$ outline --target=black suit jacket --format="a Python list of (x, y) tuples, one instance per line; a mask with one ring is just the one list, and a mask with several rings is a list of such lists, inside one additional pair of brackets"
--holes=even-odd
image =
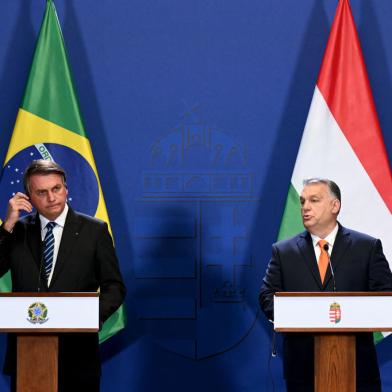
[[(267, 269), (259, 295), (259, 300), (261, 308), (268, 318), (273, 320), (273, 294), (278, 291), (302, 292), (333, 291), (333, 281), (330, 269), (328, 268), (324, 284), (322, 284), (312, 241), (310, 234), (306, 231), (294, 237), (275, 243), (272, 247), (272, 256)], [(342, 227), (340, 224), (331, 255), (331, 262), (335, 273), (336, 291), (392, 291), (392, 275), (387, 261), (383, 253), (381, 241), (367, 235)], [(313, 336), (309, 334), (292, 334), (284, 334), (284, 375), (287, 380), (308, 380), (313, 378)], [(371, 382), (379, 379), (379, 374), (376, 354), (371, 333), (366, 333), (357, 334), (357, 374), (358, 384)]]
[[(30, 215), (19, 220), (15, 226), (11, 234), (0, 227), (0, 276), (11, 270), (12, 287), (14, 292), (33, 292), (39, 290), (53, 292), (94, 292), (100, 289), (99, 306), (99, 317), (101, 325), (122, 303), (125, 296), (125, 289), (119, 268), (111, 237), (106, 223), (83, 214), (75, 212), (69, 208), (63, 231), (54, 271), (50, 286), (48, 287), (44, 277), (38, 275), (42, 269), (42, 246), (40, 220), (38, 215)], [(98, 334), (64, 334), (59, 337), (59, 373), (60, 381), (64, 378), (77, 380), (81, 378), (96, 377), (100, 375), (100, 364), (98, 340)], [(15, 371), (15, 348), (12, 336), (9, 343), (5, 365), (5, 370), (8, 374)]]

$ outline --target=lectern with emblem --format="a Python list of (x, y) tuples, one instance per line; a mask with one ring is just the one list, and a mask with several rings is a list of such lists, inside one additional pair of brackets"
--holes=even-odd
[(276, 292), (274, 299), (274, 329), (278, 332), (315, 333), (315, 392), (326, 392), (343, 390), (347, 392), (356, 392), (355, 343), (355, 332), (361, 332), (392, 331), (392, 312), (384, 310), (392, 308), (392, 292), (386, 292), (289, 292)]
[(29, 391), (34, 392), (57, 392), (58, 388), (58, 333), (83, 332), (87, 333), (99, 331), (99, 304), (98, 293), (14, 293), (0, 293), (0, 308), (7, 317), (0, 318), (0, 332), (16, 333), (17, 337), (17, 392)]

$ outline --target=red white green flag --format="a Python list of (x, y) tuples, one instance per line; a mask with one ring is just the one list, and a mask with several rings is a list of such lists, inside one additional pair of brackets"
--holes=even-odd
[[(359, 39), (348, 0), (340, 0), (330, 34), (313, 97), (293, 173), (279, 234), (279, 240), (303, 231), (300, 213), (299, 196), (304, 178), (324, 177), (334, 180), (342, 189), (342, 207), (339, 219), (345, 226), (369, 234), (382, 240), (387, 259), (392, 263), (392, 244), (391, 240), (392, 226), (392, 173), (381, 131), (363, 57)], [(383, 335), (377, 334), (376, 341), (380, 340)]]

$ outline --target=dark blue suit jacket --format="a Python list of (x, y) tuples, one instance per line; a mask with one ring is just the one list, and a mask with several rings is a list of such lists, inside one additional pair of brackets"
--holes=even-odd
[[(333, 281), (330, 269), (328, 268), (324, 284), (322, 284), (312, 241), (310, 234), (306, 231), (294, 237), (275, 243), (272, 247), (272, 256), (267, 269), (259, 295), (259, 300), (261, 308), (268, 318), (273, 320), (273, 296), (276, 291), (306, 292), (333, 291)], [(350, 230), (339, 225), (339, 229), (336, 237), (331, 256), (331, 261), (335, 276), (336, 291), (392, 291), (392, 275), (387, 261), (383, 253), (381, 241), (365, 234)], [(284, 375), (287, 380), (306, 381), (313, 380), (313, 336), (309, 334), (301, 334), (291, 333), (284, 335)], [(367, 384), (379, 379), (378, 363), (371, 333), (359, 333), (357, 337), (357, 380), (358, 386)]]
[[(122, 304), (126, 291), (119, 268), (117, 259), (107, 224), (95, 218), (76, 212), (69, 208), (64, 227), (54, 272), (50, 286), (46, 286), (45, 277), (39, 277), (39, 273), (42, 269), (42, 248), (40, 219), (35, 213), (18, 220), (11, 235), (0, 226), (0, 277), (10, 269), (12, 281), (13, 291), (20, 292), (33, 292), (38, 290), (52, 292), (95, 292), (100, 288), (99, 309), (99, 316), (101, 324)], [(73, 334), (64, 333), (59, 335), (59, 387), (71, 384), (71, 388), (65, 386), (63, 390), (80, 390), (81, 383), (99, 379), (100, 371), (100, 358), (97, 333)], [(12, 374), (15, 369), (15, 338), (10, 334), (5, 365), (5, 372)]]

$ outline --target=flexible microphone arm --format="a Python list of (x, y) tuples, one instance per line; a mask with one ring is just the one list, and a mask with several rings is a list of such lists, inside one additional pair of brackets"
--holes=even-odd
[(328, 261), (331, 272), (332, 277), (333, 281), (333, 292), (336, 292), (336, 284), (334, 272), (332, 265), (330, 256), (328, 250), (329, 252), (329, 246), (328, 244), (324, 244), (323, 248), (326, 252), (328, 256)]

